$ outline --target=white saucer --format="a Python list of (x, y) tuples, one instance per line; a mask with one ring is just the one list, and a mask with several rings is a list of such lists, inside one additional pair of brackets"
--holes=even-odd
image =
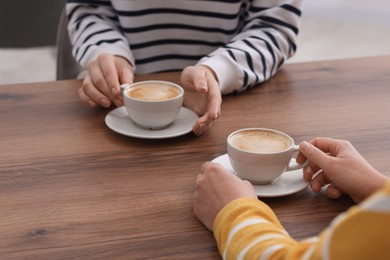
[[(276, 180), (270, 184), (258, 185), (252, 184), (258, 197), (277, 197), (284, 196), (296, 193), (306, 188), (310, 184), (303, 180), (302, 173), (302, 169), (299, 170), (289, 171), (284, 173)], [(212, 162), (218, 163), (222, 165), (227, 169), (233, 174), (236, 175), (236, 174), (231, 166), (227, 153), (214, 159)]]
[(120, 134), (127, 136), (139, 138), (150, 139), (160, 139), (176, 137), (182, 135), (186, 134), (192, 131), (193, 124), (195, 123), (198, 117), (193, 111), (187, 108), (182, 107), (177, 118), (171, 125), (166, 128), (157, 130), (151, 130), (142, 128), (134, 123), (128, 116), (127, 110), (123, 105), (109, 112), (105, 118), (105, 122), (108, 127), (112, 130)]

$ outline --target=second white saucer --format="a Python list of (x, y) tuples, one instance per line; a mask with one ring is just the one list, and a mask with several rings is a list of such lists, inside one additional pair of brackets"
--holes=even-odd
[(198, 118), (198, 116), (191, 110), (187, 108), (182, 107), (176, 120), (169, 126), (163, 129), (153, 130), (145, 129), (137, 125), (129, 118), (126, 108), (123, 106), (115, 109), (108, 113), (105, 118), (105, 122), (108, 127), (112, 130), (120, 134), (127, 136), (146, 139), (159, 139), (170, 138), (186, 134), (192, 131), (192, 127)]
[[(269, 184), (261, 185), (256, 185), (252, 184), (258, 197), (277, 197), (284, 196), (296, 193), (306, 188), (310, 184), (304, 180), (302, 176), (302, 169), (283, 173), (278, 179), (273, 182)], [(236, 175), (231, 165), (227, 154), (224, 154), (211, 161), (222, 165), (233, 174)]]

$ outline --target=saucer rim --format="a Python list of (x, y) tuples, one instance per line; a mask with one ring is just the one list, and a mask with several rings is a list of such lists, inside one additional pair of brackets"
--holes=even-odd
[[(290, 190), (283, 191), (271, 193), (264, 193), (258, 190), (260, 188), (266, 186), (270, 187), (270, 186), (274, 185), (274, 182), (278, 182), (282, 180), (283, 176), (289, 172), (284, 172), (279, 178), (272, 183), (268, 184), (261, 184), (263, 185), (255, 184), (251, 183), (255, 191), (257, 196), (263, 198), (271, 198), (288, 196), (299, 192), (302, 191), (308, 187), (310, 183), (305, 181), (302, 177), (301, 180), (300, 184), (297, 188)], [(227, 153), (225, 153), (213, 159), (212, 162), (218, 163), (220, 164), (232, 174), (237, 175), (231, 167)], [(220, 160), (226, 160), (229, 164), (229, 169), (225, 164), (220, 162)], [(294, 170), (302, 172), (303, 171), (302, 169)], [(298, 178), (297, 176), (297, 180), (299, 180)]]
[[(191, 119), (191, 124), (188, 119), (186, 122), (179, 125), (175, 124), (177, 120), (167, 128), (156, 130), (143, 129), (134, 125), (136, 124), (129, 119), (129, 123), (132, 127), (136, 127), (143, 132), (140, 134), (131, 132), (131, 129), (126, 131), (122, 129), (119, 129), (113, 126), (110, 122), (111, 118), (115, 118), (119, 120), (123, 118), (116, 115), (115, 116), (115, 112), (121, 113), (125, 116), (128, 116), (125, 106), (120, 106), (110, 111), (105, 117), (105, 123), (108, 128), (117, 133), (125, 136), (137, 138), (142, 139), (165, 139), (172, 138), (184, 135), (190, 133), (193, 125), (199, 117), (195, 112), (185, 107), (181, 107), (178, 118), (183, 119), (187, 118)], [(177, 128), (180, 130), (179, 126), (187, 125), (188, 123), (188, 127), (183, 128), (182, 131), (177, 131), (172, 133), (164, 134), (157, 134), (165, 131), (170, 128)], [(179, 118), (182, 116), (184, 118)]]

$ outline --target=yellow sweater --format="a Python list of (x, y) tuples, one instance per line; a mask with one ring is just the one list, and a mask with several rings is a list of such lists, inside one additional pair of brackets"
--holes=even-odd
[(301, 241), (297, 241), (290, 237), (280, 223), (271, 208), (259, 200), (251, 198), (242, 198), (234, 201), (225, 206), (217, 216), (214, 225), (214, 234), (220, 252), (224, 259), (347, 259), (390, 259), (390, 181), (385, 187), (360, 204), (353, 207), (333, 220), (329, 227), (318, 236)]

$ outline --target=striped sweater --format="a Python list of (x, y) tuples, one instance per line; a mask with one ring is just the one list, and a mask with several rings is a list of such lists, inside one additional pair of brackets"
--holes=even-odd
[(244, 90), (266, 80), (276, 73), (281, 66), (296, 50), (296, 41), (301, 13), (301, 0), (110, 0), (67, 0), (66, 10), (69, 20), (68, 29), (73, 48), (73, 54), (82, 67), (86, 68), (88, 63), (97, 58), (98, 54), (107, 53), (124, 57), (133, 65), (137, 74), (142, 74), (178, 70), (190, 65), (201, 64), (211, 67), (216, 74), (223, 94)]
[(214, 233), (220, 252), (224, 259), (338, 259), (342, 260), (377, 259), (390, 259), (389, 251), (390, 239), (390, 180), (385, 188), (375, 194), (359, 205), (353, 207), (346, 212), (338, 216), (318, 237), (314, 237), (298, 242), (291, 238), (282, 226), (273, 212), (267, 205), (256, 199), (242, 198), (234, 201), (225, 206), (217, 216), (214, 225)]

